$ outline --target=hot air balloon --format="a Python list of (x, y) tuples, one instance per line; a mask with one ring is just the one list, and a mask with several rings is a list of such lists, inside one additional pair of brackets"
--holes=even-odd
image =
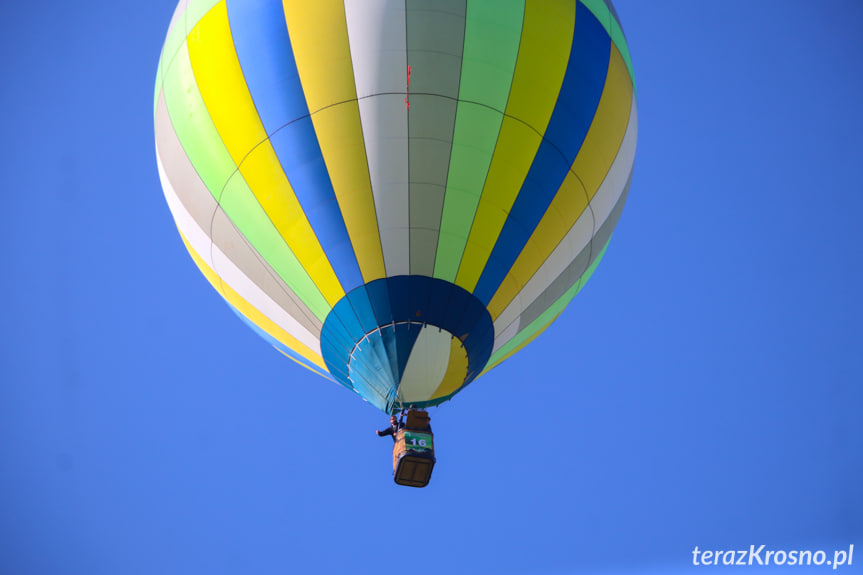
[(438, 405), (533, 340), (557, 317), (588, 280), (603, 255), (624, 205), (632, 175), (637, 133), (636, 98), (630, 57), (616, 11), (606, 0), (181, 0), (171, 21), (158, 66), (154, 103), (156, 156), (164, 193), (182, 239), (199, 269), (239, 316), (277, 349), (301, 365), (349, 389), (385, 413)]

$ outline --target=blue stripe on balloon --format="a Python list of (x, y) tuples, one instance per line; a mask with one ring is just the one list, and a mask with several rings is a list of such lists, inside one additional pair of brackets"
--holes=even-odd
[(392, 375), (393, 381), (399, 381), (400, 377), (398, 357), (398, 348), (395, 333), (394, 325), (388, 325), (380, 328), (378, 332), (385, 350), (386, 355)]
[(368, 291), (365, 289), (356, 289), (349, 293), (347, 297), (354, 314), (358, 319), (363, 333), (368, 333), (378, 327), (378, 323), (371, 303)]
[(382, 326), (393, 323), (393, 314), (390, 302), (390, 297), (388, 285), (385, 281), (382, 289), (378, 289), (371, 291), (366, 290), (377, 321), (377, 326)]
[(386, 354), (386, 348), (379, 333), (373, 332), (363, 339), (354, 351), (350, 367), (352, 371), (356, 370), (365, 376), (366, 384), (377, 392), (380, 396), (386, 397), (390, 389), (396, 387), (397, 383), (395, 379), (396, 375)]
[[(356, 345), (357, 341), (353, 340), (350, 333), (341, 320), (334, 322), (327, 334), (326, 343), (335, 349), (342, 349), (347, 350), (347, 354)], [(323, 337), (321, 338), (322, 346), (325, 341)]]
[(363, 284), (362, 276), (327, 170), (311, 119), (295, 62), (281, 2), (226, 0), (227, 8), (235, 49), (248, 88), (264, 127), (285, 174), (331, 265), (346, 293)]
[(606, 83), (611, 53), (611, 39), (603, 25), (590, 10), (583, 5), (578, 5), (576, 15), (576, 23), (571, 54), (561, 92), (551, 120), (545, 134), (545, 138), (551, 141), (564, 155), (569, 166), (573, 163), (582, 145), (596, 113)]
[(428, 305), (430, 309), (441, 310), (441, 316), (440, 321), (442, 325), (454, 326), (456, 328), (450, 332), (458, 338), (462, 339), (466, 334), (469, 327), (465, 328), (461, 321), (465, 316), (468, 310), (471, 306), (471, 302), (466, 298), (460, 297), (459, 292), (463, 289), (458, 286), (453, 284), (443, 283), (438, 285), (431, 292)]
[(388, 398), (395, 385), (391, 380), (391, 373), (388, 365), (382, 365), (377, 360), (378, 354), (374, 352), (375, 341), (367, 339), (363, 341), (360, 348), (355, 352), (359, 357), (350, 363), (351, 380), (353, 387), (359, 395), (380, 409), (385, 410)]
[(236, 53), (247, 85), (261, 120), (269, 135), (284, 125), (309, 115), (304, 93), (302, 89), (292, 51), (281, 2), (271, 1), (259, 1), (227, 0), (226, 4), (230, 26)]
[[(353, 389), (353, 385), (349, 377), (347, 363), (343, 363), (333, 362), (333, 364), (327, 366), (327, 368), (334, 378), (344, 386), (349, 387)], [(342, 348), (335, 349), (331, 344), (332, 340), (327, 341), (321, 340), (321, 354), (330, 357), (340, 356)]]
[(344, 297), (340, 302), (345, 302), (345, 304), (338, 315), (339, 320), (342, 325), (353, 341), (351, 345), (356, 345), (360, 340), (364, 331), (362, 325), (350, 305), (350, 302)]
[(530, 238), (563, 182), (583, 143), (592, 122), (604, 89), (610, 58), (611, 40), (604, 28), (589, 9), (580, 3), (577, 6), (573, 43), (560, 93), (542, 142), (531, 167), (473, 293), (487, 306)]

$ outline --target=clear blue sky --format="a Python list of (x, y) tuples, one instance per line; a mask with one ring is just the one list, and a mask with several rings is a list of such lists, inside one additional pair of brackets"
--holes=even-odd
[[(390, 441), (374, 436), (386, 417), (353, 395), (290, 362), (244, 326), (202, 278), (182, 246), (161, 191), (154, 154), (152, 104), (155, 70), (174, 0), (134, 3), (97, 0), (89, 2), (8, 3), (3, 6), (0, 99), (4, 113), (0, 159), (3, 199), (0, 354), (0, 573), (122, 575), (328, 573), (678, 574), (722, 569), (692, 566), (692, 548), (747, 549), (753, 544), (788, 550), (858, 547), (854, 567), (838, 573), (863, 572), (863, 162), (863, 3), (856, 0), (720, 2), (619, 0), (615, 3), (630, 44), (639, 94), (639, 143), (630, 198), (605, 258), (588, 285), (555, 324), (533, 344), (432, 413), (439, 461), (428, 489), (399, 488), (391, 480)], [(830, 568), (737, 568), (728, 572), (832, 572)]]

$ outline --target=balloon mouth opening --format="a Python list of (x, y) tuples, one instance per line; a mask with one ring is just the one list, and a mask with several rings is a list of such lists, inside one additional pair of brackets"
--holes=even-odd
[(332, 308), (323, 325), (321, 343), (323, 359), (330, 373), (341, 383), (386, 412), (398, 411), (402, 406), (428, 407), (448, 400), (480, 374), (490, 358), (494, 340), (494, 328), (490, 314), (480, 300), (462, 288), (446, 281), (425, 276), (397, 276), (375, 280), (353, 289)]

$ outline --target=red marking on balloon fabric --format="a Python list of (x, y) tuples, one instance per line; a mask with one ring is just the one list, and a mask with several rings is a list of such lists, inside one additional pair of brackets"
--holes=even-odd
[(405, 99), (406, 109), (410, 110), (409, 109), (409, 91), (410, 81), (411, 71), (411, 67), (412, 66), (408, 65), (407, 70), (407, 86)]

